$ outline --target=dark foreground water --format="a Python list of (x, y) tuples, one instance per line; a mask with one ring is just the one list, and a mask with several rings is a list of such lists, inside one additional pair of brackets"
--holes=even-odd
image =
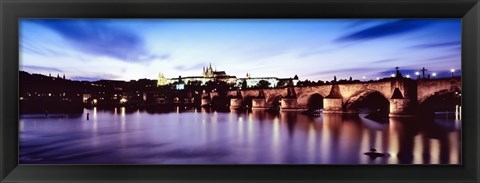
[[(103, 111), (95, 109), (85, 111), (80, 115), (22, 115), (20, 119), (20, 164), (27, 164), (456, 164), (460, 163), (461, 136), (460, 127), (461, 121), (455, 119), (454, 113), (443, 114), (435, 120), (391, 119), (386, 123), (380, 123), (364, 118), (365, 114), (354, 117), (324, 114), (319, 117), (310, 117), (297, 112), (282, 112), (275, 114), (262, 111), (242, 112), (208, 112), (196, 109), (159, 114), (153, 114), (142, 111), (127, 111), (124, 107), (113, 110)], [(373, 148), (382, 153), (388, 153), (386, 157), (372, 158), (363, 154)]]

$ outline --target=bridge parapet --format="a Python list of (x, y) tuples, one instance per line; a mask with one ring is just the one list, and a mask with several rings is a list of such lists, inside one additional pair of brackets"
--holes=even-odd
[(424, 79), (418, 80), (417, 85), (417, 101), (418, 103), (422, 103), (431, 96), (444, 94), (450, 92), (461, 92), (462, 87), (461, 84), (461, 78), (459, 77), (455, 77), (453, 78), (431, 79)]

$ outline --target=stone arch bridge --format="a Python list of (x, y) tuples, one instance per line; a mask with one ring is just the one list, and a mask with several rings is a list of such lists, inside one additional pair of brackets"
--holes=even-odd
[[(230, 99), (230, 108), (250, 107), (253, 109), (268, 109), (278, 105), (281, 110), (307, 110), (310, 99), (314, 96), (320, 97), (323, 101), (323, 113), (356, 113), (355, 104), (362, 101), (369, 95), (373, 93), (378, 93), (389, 101), (389, 117), (403, 117), (412, 116), (418, 106), (431, 97), (452, 92), (461, 92), (461, 81), (460, 77), (436, 79), (423, 79), (413, 80), (408, 78), (398, 77), (376, 81), (341, 84), (334, 83), (329, 85), (311, 86), (294, 86), (282, 88), (236, 90), (228, 91), (227, 95)], [(210, 98), (204, 97), (202, 104), (206, 104), (219, 94), (216, 93), (209, 93)]]

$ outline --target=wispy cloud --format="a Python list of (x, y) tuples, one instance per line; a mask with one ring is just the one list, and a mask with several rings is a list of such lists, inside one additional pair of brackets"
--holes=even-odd
[(340, 75), (351, 74), (368, 72), (375, 71), (379, 69), (371, 68), (346, 68), (344, 69), (330, 70), (317, 72), (306, 74), (306, 76), (326, 75), (331, 75), (332, 79), (334, 75)]
[(340, 45), (336, 45), (336, 47), (332, 48), (314, 48), (306, 51), (302, 53), (300, 53), (299, 57), (307, 57), (320, 54), (324, 54), (329, 53), (338, 52), (342, 51), (342, 49), (350, 47), (354, 45), (355, 45), (355, 43), (351, 43), (349, 44)]
[(450, 55), (445, 55), (433, 57), (425, 59), (425, 61), (436, 61), (440, 60), (453, 59), (458, 59), (459, 62), (461, 60), (459, 60), (461, 56), (458, 54), (452, 54)]
[(450, 42), (446, 42), (434, 43), (424, 44), (420, 44), (408, 47), (409, 48), (415, 49), (422, 48), (436, 48), (443, 47), (460, 46), (461, 44), (461, 42), (459, 41), (452, 41)]
[(74, 20), (68, 19), (66, 20), (54, 20), (34, 21), (37, 23), (51, 29), (60, 35), (74, 47), (79, 51), (89, 54), (99, 56), (106, 56), (129, 62), (148, 61), (155, 59), (157, 56), (148, 52), (143, 38), (131, 31), (112, 26), (101, 20)]
[(56, 51), (47, 47), (48, 46), (40, 45), (36, 44), (31, 42), (27, 40), (21, 40), (20, 43), (20, 48), (22, 52), (29, 53), (46, 56), (67, 56), (69, 55), (60, 51)]
[(198, 70), (203, 69), (201, 68), (207, 65), (206, 63), (197, 63), (199, 64), (191, 65), (183, 65), (175, 66), (174, 68), (177, 70), (183, 71)]
[(21, 70), (23, 70), (31, 72), (54, 72), (61, 73), (65, 72), (63, 70), (51, 67), (36, 66), (28, 65), (24, 65), (26, 66), (21, 66)]
[(367, 28), (351, 33), (342, 36), (336, 39), (336, 41), (340, 42), (363, 41), (381, 38), (407, 33), (418, 30), (424, 27), (432, 21), (420, 20), (398, 20), (394, 21), (385, 23), (371, 27)]
[(369, 63), (389, 63), (398, 61), (398, 59), (383, 59), (379, 60), (372, 61)]
[(96, 81), (105, 79), (108, 80), (114, 80), (118, 78), (121, 78), (117, 75), (104, 73), (91, 73), (87, 75), (89, 76), (73, 76), (70, 78), (68, 78), (72, 80), (85, 81)]

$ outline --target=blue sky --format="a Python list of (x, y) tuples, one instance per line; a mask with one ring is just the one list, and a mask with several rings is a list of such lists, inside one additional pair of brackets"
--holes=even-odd
[(455, 69), (457, 74), (461, 74), (461, 19), (21, 19), (20, 24), (20, 70), (35, 73), (58, 75), (65, 73), (67, 78), (77, 80), (94, 80), (103, 79), (126, 80), (145, 78), (156, 79), (160, 71), (168, 77), (201, 75), (202, 67), (212, 63), (213, 67), (239, 77), (244, 77), (248, 71), (254, 77), (263, 77), (270, 76), (284, 78), (292, 77), (296, 74), (303, 80), (331, 80), (335, 74), (340, 79), (352, 78), (361, 80), (364, 75), (367, 79), (388, 77), (397, 65), (404, 75), (409, 74), (413, 76), (415, 72), (423, 67), (427, 68), (429, 73), (436, 72), (439, 77), (449, 77), (449, 69)]

